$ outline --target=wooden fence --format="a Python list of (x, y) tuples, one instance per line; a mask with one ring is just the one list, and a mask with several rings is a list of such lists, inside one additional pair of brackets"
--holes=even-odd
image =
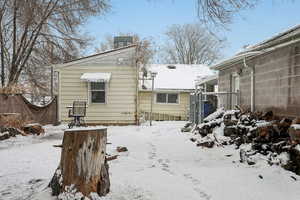
[[(168, 114), (160, 113), (152, 113), (152, 120), (157, 121), (179, 121), (183, 120), (181, 116), (177, 116)], [(141, 117), (145, 120), (147, 121), (150, 120), (150, 112), (141, 111)]]

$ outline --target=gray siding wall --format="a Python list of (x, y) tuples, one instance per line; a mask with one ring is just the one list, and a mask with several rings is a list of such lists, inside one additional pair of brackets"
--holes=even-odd
[[(255, 106), (256, 110), (268, 110), (272, 109), (276, 114), (289, 117), (300, 116), (300, 43), (296, 43), (273, 51), (263, 55), (259, 56), (247, 61), (247, 65), (255, 68)], [(242, 72), (240, 76), (241, 105), (247, 108), (250, 108), (251, 98), (251, 82), (250, 71), (245, 69), (242, 63), (237, 63), (229, 68), (220, 71), (219, 76), (219, 91), (230, 91), (230, 78), (232, 73), (236, 71), (237, 68), (242, 68)]]

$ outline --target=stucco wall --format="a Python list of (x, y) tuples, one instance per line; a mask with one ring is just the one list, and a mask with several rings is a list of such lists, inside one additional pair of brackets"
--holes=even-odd
[[(300, 88), (299, 90), (300, 82), (300, 42), (292, 45), (278, 49), (260, 56), (247, 60), (247, 65), (255, 68), (255, 110), (267, 110), (271, 109), (279, 115), (290, 117), (300, 116)], [(241, 104), (249, 108), (251, 100), (251, 82), (250, 71), (243, 68), (243, 63), (238, 63), (227, 69), (221, 70), (219, 74), (219, 91), (230, 91), (230, 74), (234, 72), (238, 68), (242, 67), (242, 72), (240, 76)]]

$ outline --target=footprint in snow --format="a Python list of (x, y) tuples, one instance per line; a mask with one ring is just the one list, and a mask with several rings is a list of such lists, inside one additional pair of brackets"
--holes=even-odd
[(150, 151), (148, 153), (148, 158), (152, 160), (152, 159), (156, 158), (157, 154), (156, 155), (157, 150), (155, 146), (156, 145), (151, 144), (153, 143), (148, 143), (148, 144), (150, 147)]
[(190, 174), (184, 174), (184, 177), (190, 181), (195, 185), (199, 185), (201, 182), (201, 181), (195, 178)]
[(161, 166), (161, 168), (162, 170), (167, 172), (173, 175), (175, 174), (169, 169), (169, 165), (170, 161), (167, 159), (159, 159), (157, 160), (158, 162)]
[(211, 196), (206, 193), (199, 188), (193, 188), (195, 192), (196, 191), (198, 193), (200, 197), (206, 199), (206, 200), (210, 200), (211, 198)]
[[(193, 188), (194, 191), (198, 193), (200, 197), (206, 199), (206, 200), (210, 200), (211, 198), (211, 196), (206, 193), (198, 187)], [(192, 184), (196, 186), (200, 185), (201, 181), (195, 178), (190, 174), (184, 174), (184, 177), (188, 180), (192, 182)]]

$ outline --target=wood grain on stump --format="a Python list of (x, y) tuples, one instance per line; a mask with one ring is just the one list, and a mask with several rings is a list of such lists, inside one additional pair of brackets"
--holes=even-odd
[[(64, 132), (61, 157), (59, 169), (61, 174), (62, 180), (60, 187), (63, 190), (59, 192), (63, 192), (66, 186), (74, 185), (76, 189), (80, 192), (85, 196), (89, 196), (91, 192), (96, 192), (100, 196), (106, 195), (109, 191), (110, 184), (108, 170), (108, 166), (105, 159), (106, 150), (107, 134), (107, 128), (93, 129), (87, 128), (85, 129), (71, 129)], [(50, 187), (52, 187), (50, 182)]]

